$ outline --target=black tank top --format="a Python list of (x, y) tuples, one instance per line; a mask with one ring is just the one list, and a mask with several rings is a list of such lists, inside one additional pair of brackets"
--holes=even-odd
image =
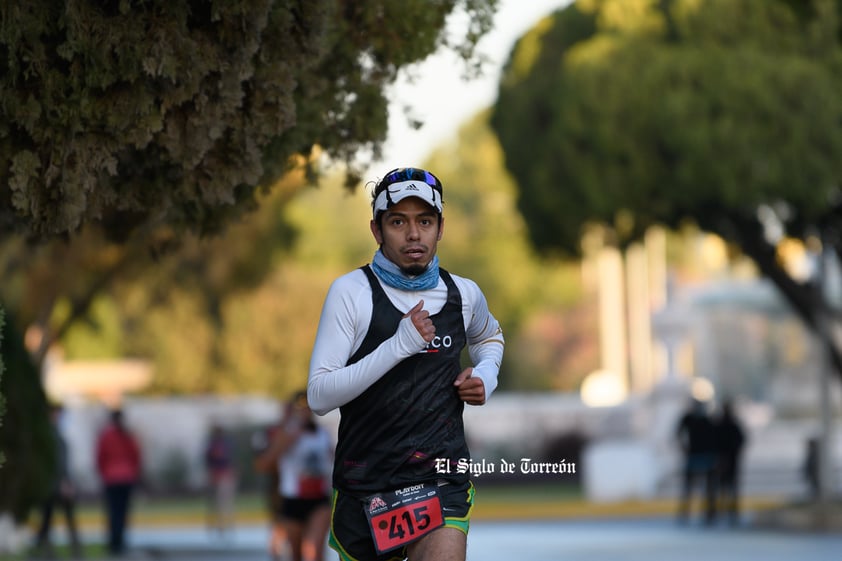
[[(333, 478), (335, 487), (343, 492), (359, 496), (401, 487), (414, 483), (444, 479), (456, 483), (466, 482), (469, 474), (441, 474), (436, 471), (435, 459), (445, 458), (454, 462), (461, 458), (469, 458), (462, 416), (464, 405), (452, 383), (461, 371), (460, 354), (466, 343), (461, 295), (450, 274), (440, 268), (440, 275), (448, 289), (446, 305), (432, 319), (436, 329), (436, 338), (422, 351), (402, 361), (356, 398), (340, 408), (341, 415)], [(383, 341), (393, 336), (404, 314), (391, 303), (372, 270), (367, 265), (362, 268), (371, 284), (373, 305), (371, 322), (364, 340), (347, 364), (354, 364), (377, 348)]]

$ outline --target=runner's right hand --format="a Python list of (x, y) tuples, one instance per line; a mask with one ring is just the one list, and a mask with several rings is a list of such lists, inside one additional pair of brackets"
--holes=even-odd
[(424, 340), (428, 342), (432, 341), (435, 335), (435, 327), (430, 316), (428, 311), (423, 308), (424, 301), (422, 299), (408, 312), (403, 317), (410, 317), (413, 324)]

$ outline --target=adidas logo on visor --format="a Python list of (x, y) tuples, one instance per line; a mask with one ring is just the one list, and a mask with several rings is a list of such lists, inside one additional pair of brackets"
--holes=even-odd
[(431, 186), (425, 183), (421, 183), (415, 180), (397, 182), (392, 184), (378, 194), (373, 206), (373, 213), (376, 218), (378, 213), (385, 210), (395, 204), (408, 197), (417, 197), (436, 209), (438, 213), (442, 213), (442, 204), (440, 194)]

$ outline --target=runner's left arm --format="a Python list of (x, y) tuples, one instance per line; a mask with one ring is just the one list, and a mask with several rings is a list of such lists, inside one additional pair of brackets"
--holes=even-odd
[(466, 324), (466, 333), (470, 358), (474, 366), (470, 377), (479, 377), (483, 381), (486, 401), (497, 387), (499, 370), (502, 360), (505, 343), (502, 330), (497, 320), (490, 311), (485, 296), (475, 282), (463, 278), (464, 282), (462, 288), (463, 302), (468, 306), (470, 315)]

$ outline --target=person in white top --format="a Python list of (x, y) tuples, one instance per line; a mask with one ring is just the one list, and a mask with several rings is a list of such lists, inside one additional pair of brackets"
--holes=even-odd
[[(474, 490), (468, 475), (451, 468), (459, 461), (469, 459), (462, 417), (464, 404), (483, 405), (495, 389), (504, 347), (502, 332), (477, 284), (440, 268), (436, 251), (444, 231), (442, 184), (431, 172), (416, 168), (398, 168), (387, 173), (374, 188), (370, 228), (378, 247), (371, 264), (341, 276), (331, 285), (323, 307), (310, 364), (307, 396), (311, 408), (319, 416), (339, 407), (341, 415), (333, 474), (334, 491), (330, 543), (343, 561), (383, 560), (407, 557), (412, 561), (464, 561)], [(471, 366), (461, 366), (461, 349), (468, 348)]]
[(282, 498), (279, 516), (285, 529), (293, 561), (323, 561), (325, 545), (330, 519), (331, 468), (333, 461), (333, 446), (327, 431), (316, 423), (314, 416), (307, 403), (306, 391), (296, 392), (290, 401), (289, 411), (283, 423), (274, 433), (270, 445), (257, 460), (258, 467), (265, 470), (273, 468), (279, 471), (279, 491)]

